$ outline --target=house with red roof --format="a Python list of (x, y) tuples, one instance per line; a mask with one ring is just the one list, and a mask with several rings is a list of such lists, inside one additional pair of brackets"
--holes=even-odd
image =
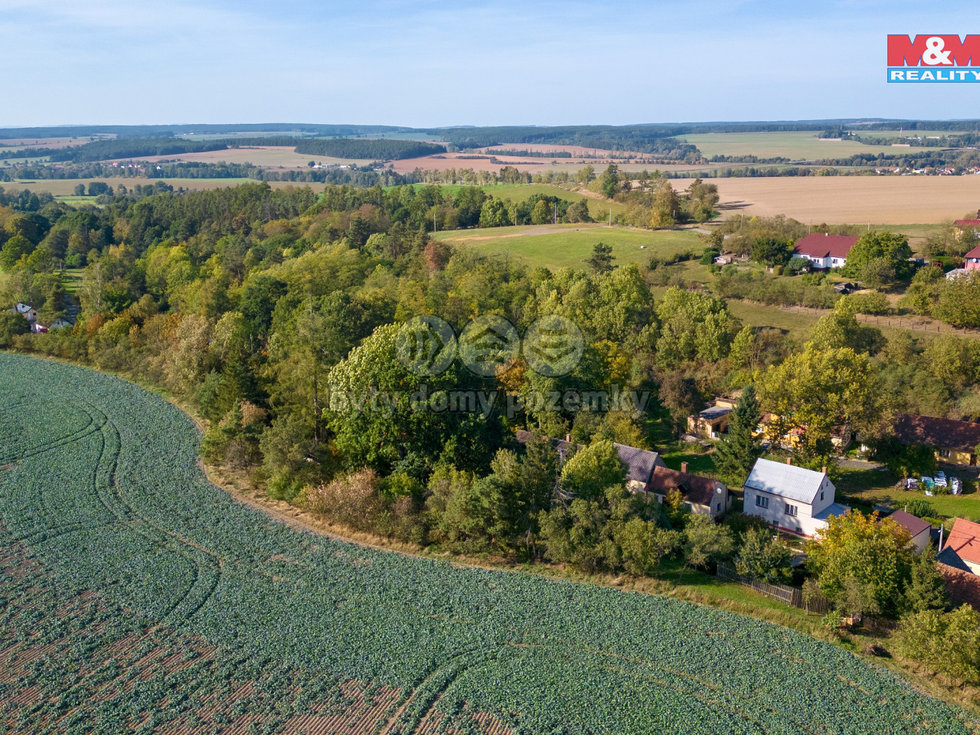
[(902, 414), (897, 416), (892, 430), (894, 435), (903, 446), (921, 445), (933, 449), (937, 458), (942, 461), (962, 465), (974, 465), (977, 461), (976, 448), (980, 443), (980, 423), (922, 416), (910, 414)]
[(968, 271), (973, 270), (980, 270), (980, 245), (966, 253), (964, 257), (965, 261), (964, 265), (964, 269)]
[(846, 258), (859, 238), (855, 236), (832, 235), (821, 233), (812, 233), (797, 241), (794, 251), (794, 255), (805, 257), (810, 260), (813, 267), (819, 269), (842, 268), (846, 263)]
[(693, 513), (705, 514), (717, 519), (729, 510), (732, 500), (726, 485), (717, 480), (697, 475), (687, 472), (687, 462), (682, 462), (680, 472), (660, 465), (654, 467), (652, 474), (646, 486), (646, 492), (651, 494), (661, 503), (665, 502), (668, 494), (673, 490), (680, 492), (684, 503)]
[(960, 570), (980, 575), (980, 524), (957, 518), (942, 549), (937, 557), (937, 561)]

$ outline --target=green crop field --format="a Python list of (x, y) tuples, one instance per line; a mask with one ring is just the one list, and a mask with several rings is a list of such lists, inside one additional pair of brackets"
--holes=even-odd
[(907, 683), (841, 649), (773, 625), (669, 599), (515, 573), (471, 568), (358, 547), (282, 526), (206, 483), (197, 463), (198, 434), (191, 420), (162, 399), (129, 383), (81, 368), (0, 353), (0, 731), (120, 733), (124, 732), (513, 733), (858, 733), (969, 732), (975, 723), (965, 713), (920, 693)]
[(890, 146), (873, 146), (854, 141), (820, 140), (816, 131), (788, 131), (784, 132), (716, 133), (684, 135), (683, 139), (696, 146), (707, 158), (718, 155), (735, 156), (755, 155), (761, 158), (785, 157), (794, 160), (818, 160), (826, 158), (843, 158), (860, 153), (876, 154), (880, 153), (893, 154), (899, 150)]
[(555, 269), (565, 267), (584, 269), (595, 244), (600, 241), (611, 246), (615, 264), (622, 265), (632, 263), (647, 264), (653, 255), (667, 256), (686, 251), (699, 251), (704, 248), (694, 230), (651, 231), (620, 227), (575, 224), (554, 226), (546, 225), (479, 229), (436, 233), (435, 237), (465, 247), (471, 247), (484, 254), (503, 254), (518, 258), (530, 265)]

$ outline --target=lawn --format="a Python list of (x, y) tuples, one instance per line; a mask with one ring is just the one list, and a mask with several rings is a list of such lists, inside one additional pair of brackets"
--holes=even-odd
[[(860, 507), (863, 511), (870, 511), (875, 504), (886, 503), (898, 508), (914, 500), (925, 500), (934, 509), (935, 517), (946, 518), (961, 517), (972, 520), (980, 520), (980, 497), (974, 488), (972, 482), (966, 482), (966, 492), (962, 495), (935, 495), (929, 498), (921, 491), (909, 491), (896, 487), (898, 478), (886, 469), (857, 469), (841, 468), (839, 477), (835, 482), (843, 502)], [(945, 467), (947, 475), (958, 476), (967, 481), (967, 476), (950, 467)]]
[(579, 224), (575, 225), (548, 225), (493, 228), (436, 233), (433, 237), (464, 247), (471, 247), (484, 254), (501, 254), (516, 257), (530, 265), (555, 269), (567, 267), (584, 269), (595, 244), (600, 241), (612, 247), (612, 254), (617, 265), (632, 263), (647, 265), (652, 255), (667, 256), (686, 251), (700, 250), (702, 246), (696, 232), (692, 230), (651, 231), (629, 228)]
[(75, 294), (80, 290), (84, 268), (67, 268), (62, 271), (62, 282), (68, 294)]
[[(522, 201), (533, 195), (555, 196), (573, 202), (586, 198), (584, 194), (557, 186), (548, 184), (503, 184), (482, 187), (484, 191), (496, 198), (516, 202)], [(611, 207), (613, 214), (619, 214), (625, 210), (625, 206), (621, 203), (605, 199), (597, 199), (589, 198), (589, 210), (593, 217), (598, 217), (603, 214), (607, 215)]]

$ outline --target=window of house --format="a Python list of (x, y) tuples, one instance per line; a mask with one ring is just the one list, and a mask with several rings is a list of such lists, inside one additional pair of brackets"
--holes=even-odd
[(824, 491), (821, 491), (820, 496), (820, 500), (823, 501), (824, 499)]
[(757, 495), (755, 501), (756, 499), (756, 506), (762, 508), (769, 508), (769, 499), (763, 496)]
[(797, 516), (798, 512), (798, 506), (786, 504), (786, 514), (790, 516)]

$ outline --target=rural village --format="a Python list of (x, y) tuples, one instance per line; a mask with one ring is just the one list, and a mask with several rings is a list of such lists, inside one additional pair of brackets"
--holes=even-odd
[(0, 51), (11, 70), (0, 128), (0, 733), (234, 735), (975, 735), (980, 732), (980, 127), (971, 93), (980, 81), (980, 35), (959, 26), (972, 8), (868, 4), (626, 4), (622, 6), (380, 3), (271, 6), (213, 0), (156, 7), (107, 3), (0, 3)]

